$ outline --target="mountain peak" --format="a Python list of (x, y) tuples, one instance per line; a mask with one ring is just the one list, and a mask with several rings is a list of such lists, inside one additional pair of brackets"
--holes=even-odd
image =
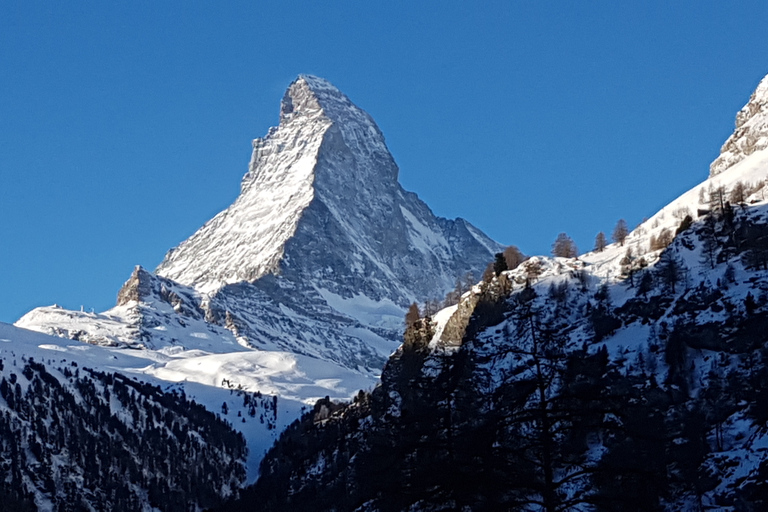
[(404, 191), (398, 181), (398, 169), (374, 120), (327, 80), (309, 75), (300, 75), (287, 89), (281, 104), (280, 125), (254, 141), (252, 158), (236, 201), (167, 255), (156, 274), (210, 294), (231, 283), (253, 282), (270, 273), (308, 282), (347, 298), (361, 292), (376, 301), (386, 298), (400, 305), (441, 295), (468, 269), (479, 271), (499, 246), (477, 230), (462, 223), (437, 218), (415, 195)]
[(327, 80), (315, 76), (301, 74), (288, 87), (281, 103), (281, 124), (288, 122), (298, 115), (307, 115), (312, 116), (322, 114), (332, 119), (334, 113), (345, 110), (362, 111), (354, 105), (348, 97)]
[(720, 156), (710, 165), (710, 177), (717, 175), (739, 162), (754, 152), (768, 148), (768, 75), (761, 80), (747, 104), (737, 113), (734, 133), (730, 136), (722, 146)]

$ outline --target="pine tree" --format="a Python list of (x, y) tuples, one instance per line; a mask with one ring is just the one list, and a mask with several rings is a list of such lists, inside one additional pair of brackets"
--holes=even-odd
[(420, 316), (420, 313), (418, 305), (415, 301), (410, 306), (406, 314), (405, 319), (406, 326), (409, 327), (419, 320)]
[(503, 255), (505, 259), (507, 266), (507, 270), (512, 270), (516, 268), (523, 262), (527, 259), (520, 250), (515, 246), (513, 245), (508, 247), (503, 251)]
[(676, 291), (676, 284), (680, 282), (684, 276), (684, 268), (677, 258), (673, 251), (669, 250), (663, 252), (656, 266), (658, 276), (661, 282), (674, 294)]
[(635, 269), (633, 263), (635, 259), (633, 253), (632, 248), (628, 247), (626, 251), (625, 255), (620, 262), (622, 273), (628, 277), (630, 285), (630, 287), (634, 287), (634, 277)]
[(710, 187), (708, 191), (709, 195), (709, 207), (712, 212), (723, 212), (725, 209), (725, 204), (727, 201), (727, 190), (725, 186), (714, 187), (710, 185)]
[(439, 311), (440, 307), (439, 301), (434, 299), (430, 299), (425, 301), (424, 308), (424, 317), (430, 317)]
[(650, 271), (645, 270), (643, 273), (638, 285), (637, 293), (642, 295), (647, 298), (647, 293), (652, 290), (653, 286), (653, 277)]
[(717, 252), (719, 248), (719, 243), (717, 238), (715, 221), (712, 215), (707, 215), (702, 225), (701, 235), (702, 243), (702, 251), (703, 263), (708, 263), (713, 270), (717, 261)]
[(496, 276), (498, 276), (504, 271), (508, 270), (508, 268), (505, 257), (504, 257), (503, 253), (496, 253), (495, 256), (494, 266), (493, 269)]
[(531, 468), (530, 485), (540, 489), (542, 509), (548, 512), (557, 510), (557, 506), (562, 497), (556, 484), (557, 441), (555, 432), (560, 430), (554, 412), (553, 393), (557, 379), (557, 374), (561, 371), (560, 345), (553, 336), (553, 332), (542, 324), (540, 311), (535, 305), (536, 291), (532, 288), (527, 288), (524, 293), (518, 295), (514, 314), (515, 326), (514, 345), (509, 349), (518, 358), (524, 359), (528, 368), (525, 380), (530, 383), (530, 395), (525, 401), (521, 401), (522, 406), (508, 411), (506, 428), (509, 429), (509, 437), (519, 439), (519, 445), (513, 448), (513, 457), (519, 453)]
[(572, 239), (565, 233), (560, 233), (557, 237), (552, 247), (552, 253), (554, 257), (573, 258), (579, 254), (576, 246)]
[(622, 246), (624, 245), (624, 242), (629, 233), (627, 225), (625, 219), (619, 219), (614, 229), (612, 236), (612, 240)]
[(664, 249), (671, 244), (674, 239), (674, 237), (668, 228), (663, 228), (657, 236), (651, 235), (649, 243), (649, 247), (651, 251), (661, 250)]
[(595, 241), (594, 252), (600, 252), (604, 251), (607, 245), (606, 235), (601, 231), (596, 236)]

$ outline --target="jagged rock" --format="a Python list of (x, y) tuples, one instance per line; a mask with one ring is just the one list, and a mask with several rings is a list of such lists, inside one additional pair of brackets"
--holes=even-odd
[(136, 266), (131, 276), (119, 291), (117, 297), (117, 306), (122, 306), (127, 304), (132, 301), (139, 302), (149, 297), (151, 290), (151, 275), (140, 266)]
[(768, 77), (764, 77), (751, 96), (749, 102), (737, 113), (735, 131), (722, 146), (720, 156), (710, 165), (710, 177), (716, 176), (753, 153), (760, 150), (768, 148)]

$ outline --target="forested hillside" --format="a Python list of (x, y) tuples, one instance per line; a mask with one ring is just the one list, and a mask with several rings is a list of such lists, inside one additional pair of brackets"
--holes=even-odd
[(242, 436), (202, 406), (177, 393), (165, 393), (155, 386), (135, 381), (123, 375), (82, 368), (75, 363), (58, 364), (53, 358), (44, 362), (21, 355), (0, 358), (0, 490), (0, 510), (50, 510), (61, 511), (94, 510), (130, 511), (157, 509), (165, 511), (184, 511), (213, 506), (236, 491), (245, 481), (245, 442)]

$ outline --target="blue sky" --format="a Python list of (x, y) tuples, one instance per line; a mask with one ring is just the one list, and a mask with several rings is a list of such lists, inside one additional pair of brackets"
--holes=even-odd
[(708, 175), (708, 166), (733, 128), (734, 117), (768, 69), (768, 45), (765, 39), (766, 2), (482, 2), (291, 2), (45, 2), (9, 0), (0, 9), (0, 321), (12, 322), (34, 306), (58, 303), (66, 307), (103, 310), (113, 305), (117, 291), (138, 263), (152, 270), (169, 250), (235, 199), (250, 156), (250, 143), (277, 122), (280, 97), (299, 72), (326, 77), (376, 119), (398, 164), (403, 187), (419, 194), (439, 216), (464, 217), (504, 244), (515, 244), (528, 254), (547, 253), (559, 231), (571, 235), (582, 250), (590, 249), (598, 230), (609, 232), (621, 216), (632, 226)]

